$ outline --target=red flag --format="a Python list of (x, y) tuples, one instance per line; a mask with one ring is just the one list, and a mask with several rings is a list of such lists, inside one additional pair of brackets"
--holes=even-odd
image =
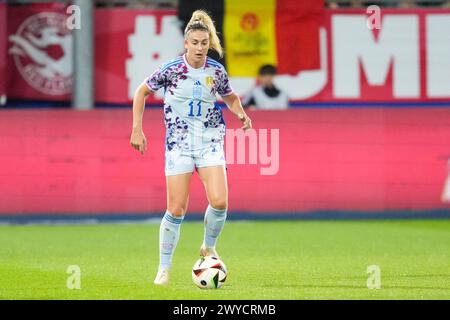
[(321, 16), (323, 14), (324, 4), (323, 0), (277, 0), (276, 9), (276, 36), (277, 42), (278, 72), (282, 74), (296, 74), (302, 70), (320, 69), (320, 55), (319, 32)]

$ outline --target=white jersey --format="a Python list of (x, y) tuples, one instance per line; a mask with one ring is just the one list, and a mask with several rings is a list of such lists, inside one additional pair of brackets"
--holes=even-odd
[(197, 69), (190, 66), (183, 55), (164, 64), (144, 81), (150, 90), (155, 91), (161, 88), (165, 89), (164, 100), (164, 109), (166, 132), (166, 151), (177, 149), (184, 151), (192, 151), (201, 149), (209, 145), (218, 143), (223, 144), (225, 133), (225, 124), (220, 106), (215, 105), (216, 93), (222, 96), (227, 96), (233, 92), (225, 69), (222, 65), (213, 59), (207, 57), (204, 65)]

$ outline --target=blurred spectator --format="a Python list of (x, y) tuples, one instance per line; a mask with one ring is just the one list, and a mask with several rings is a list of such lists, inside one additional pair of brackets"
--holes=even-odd
[(272, 109), (287, 109), (289, 106), (289, 99), (287, 94), (275, 86), (273, 80), (277, 72), (276, 67), (268, 64), (262, 66), (259, 71), (259, 74), (257, 80), (257, 86), (251, 90), (251, 91), (243, 100), (243, 106), (252, 109), (263, 109), (267, 110)]
[(432, 7), (441, 6), (446, 2), (443, 0), (429, 0), (427, 1), (416, 1), (416, 4), (419, 6), (428, 7)]
[(403, 0), (399, 5), (400, 8), (412, 8), (416, 7), (416, 4), (414, 0)]
[(354, 8), (360, 8), (364, 5), (362, 5), (362, 1), (360, 0), (353, 0), (351, 4), (351, 7)]
[(327, 8), (332, 9), (337, 9), (339, 8), (339, 4), (337, 2), (333, 1), (329, 1), (328, 3), (327, 1)]
[(392, 1), (393, 0), (389, 1), (368, 1), (362, 0), (364, 1), (360, 1), (362, 7), (367, 7), (371, 5), (376, 5), (380, 7), (384, 7), (386, 8), (393, 7), (397, 7), (401, 1), (402, 0)]

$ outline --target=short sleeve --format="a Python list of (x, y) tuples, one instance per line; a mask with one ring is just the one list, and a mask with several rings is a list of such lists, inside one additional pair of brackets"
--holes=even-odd
[(161, 68), (157, 68), (151, 75), (145, 79), (145, 82), (148, 88), (153, 91), (156, 91), (166, 85), (166, 79), (165, 74), (161, 72)]
[(232, 94), (233, 92), (226, 70), (222, 67), (218, 73), (218, 77), (217, 81), (218, 81), (217, 89), (217, 93), (222, 96), (226, 96)]

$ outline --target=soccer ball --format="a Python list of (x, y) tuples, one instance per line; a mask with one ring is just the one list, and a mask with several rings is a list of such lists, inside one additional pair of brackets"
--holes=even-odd
[(213, 289), (220, 288), (226, 280), (227, 274), (227, 269), (224, 263), (218, 258), (214, 256), (207, 256), (201, 258), (197, 260), (193, 267), (192, 272), (192, 278), (194, 282), (199, 288), (204, 289)]

